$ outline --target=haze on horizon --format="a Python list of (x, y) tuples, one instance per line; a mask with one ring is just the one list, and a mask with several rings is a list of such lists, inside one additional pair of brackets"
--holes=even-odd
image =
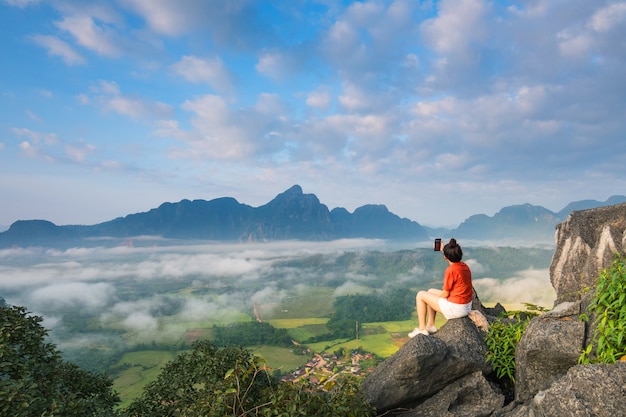
[(251, 206), (261, 206), (296, 183), (330, 208), (343, 207), (351, 211), (365, 204), (385, 204), (391, 212), (429, 226), (454, 226), (474, 214), (492, 215), (505, 206), (528, 203), (557, 212), (571, 202), (588, 199), (603, 201), (626, 190), (626, 77), (626, 1), (482, 0), (263, 1), (209, 2), (202, 0), (140, 0), (87, 2), (76, 0), (0, 0), (3, 54), (0, 82), (0, 225), (8, 226), (16, 220), (43, 219), (59, 224), (94, 224), (157, 207), (164, 202), (231, 197)]

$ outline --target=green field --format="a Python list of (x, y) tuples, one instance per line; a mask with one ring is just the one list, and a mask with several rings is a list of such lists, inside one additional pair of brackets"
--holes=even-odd
[(299, 289), (292, 291), (288, 297), (277, 303), (261, 306), (261, 315), (263, 320), (270, 321), (280, 319), (293, 319), (297, 318), (304, 319), (323, 317), (327, 317), (333, 310), (334, 293), (335, 289), (327, 287), (299, 287)]
[(306, 355), (308, 356), (294, 354), (291, 349), (272, 346), (261, 346), (250, 349), (254, 354), (262, 358), (266, 361), (266, 365), (273, 369), (278, 369), (284, 374), (302, 366), (308, 362), (313, 355)]
[(143, 351), (131, 352), (124, 354), (120, 360), (114, 367), (112, 371), (112, 375), (114, 379), (113, 389), (119, 393), (122, 401), (119, 407), (124, 407), (130, 404), (132, 400), (140, 396), (145, 385), (151, 381), (155, 380), (165, 365), (177, 356), (178, 352), (158, 351), (149, 350), (151, 351)]
[[(412, 320), (389, 322), (367, 323), (363, 323), (360, 336), (358, 341), (354, 339), (350, 340), (340, 339), (309, 344), (309, 346), (313, 351), (321, 353), (331, 353), (342, 348), (351, 350), (358, 348), (376, 355), (381, 358), (386, 358), (396, 353), (401, 346), (409, 340), (407, 334), (417, 326), (417, 318), (410, 319)], [(436, 320), (436, 324), (439, 328), (445, 323), (445, 319), (439, 315)]]

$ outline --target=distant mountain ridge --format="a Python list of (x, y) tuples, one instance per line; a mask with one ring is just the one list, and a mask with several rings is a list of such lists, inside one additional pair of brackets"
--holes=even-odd
[(21, 220), (12, 224), (8, 230), (0, 234), (0, 247), (19, 246), (67, 246), (79, 241), (86, 243), (95, 239), (114, 238), (121, 239), (142, 236), (157, 236), (173, 239), (191, 239), (225, 241), (248, 241), (309, 240), (321, 241), (345, 238), (376, 238), (394, 240), (424, 241), (429, 239), (426, 230), (416, 222), (393, 214), (383, 205), (368, 205), (357, 208), (353, 214), (342, 208), (336, 208), (331, 211), (313, 194), (304, 194), (300, 185), (295, 185), (261, 207), (253, 207), (240, 203), (233, 198), (225, 197), (212, 200), (183, 200), (177, 203), (165, 203), (147, 212), (132, 214), (109, 221), (90, 226), (58, 226), (46, 220)]
[(538, 240), (542, 241), (553, 240), (556, 225), (566, 220), (568, 215), (573, 211), (585, 210), (605, 206), (609, 206), (626, 202), (626, 196), (612, 196), (604, 202), (593, 200), (584, 200), (570, 203), (557, 214), (543, 207), (529, 204), (514, 205), (503, 208), (492, 217), (481, 214), (471, 216), (451, 232), (456, 238), (467, 239), (490, 240), (513, 238), (520, 240)]
[(439, 236), (443, 233), (462, 239), (487, 240), (513, 238), (520, 240), (544, 240), (553, 238), (556, 224), (564, 221), (573, 210), (581, 210), (626, 202), (626, 196), (612, 196), (605, 202), (586, 200), (570, 203), (557, 214), (540, 206), (525, 204), (505, 207), (492, 217), (482, 214), (472, 215), (453, 230), (427, 228), (412, 220), (400, 217), (389, 211), (385, 205), (367, 205), (357, 208), (352, 214), (344, 208), (329, 209), (313, 194), (304, 194), (300, 185), (294, 185), (263, 206), (255, 207), (240, 203), (232, 197), (223, 197), (210, 200), (183, 200), (177, 203), (167, 202), (146, 212), (131, 214), (91, 226), (79, 225), (58, 226), (46, 220), (18, 220), (4, 232), (0, 233), (0, 247), (23, 246), (45, 246), (56, 247), (76, 245), (100, 245), (108, 239), (113, 244), (119, 244), (122, 240), (145, 236), (184, 240), (193, 239), (201, 240), (250, 242), (288, 240), (309, 240), (322, 241), (345, 238), (371, 238), (417, 242), (425, 242), (435, 235)]

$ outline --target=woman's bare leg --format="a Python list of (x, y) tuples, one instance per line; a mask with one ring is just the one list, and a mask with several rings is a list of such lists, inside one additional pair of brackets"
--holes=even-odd
[[(436, 312), (440, 312), (439, 303), (439, 296), (429, 290), (430, 291), (420, 291), (416, 296), (416, 308), (417, 312), (419, 329), (422, 330), (434, 325)], [(432, 290), (436, 292), (440, 290)]]
[(436, 314), (439, 310), (439, 298), (441, 297), (442, 291), (443, 290), (433, 289), (429, 289), (428, 292), (429, 294), (433, 294), (437, 296), (436, 305), (437, 309), (435, 310), (431, 305), (427, 303), (428, 321), (426, 327), (429, 328), (435, 325)]

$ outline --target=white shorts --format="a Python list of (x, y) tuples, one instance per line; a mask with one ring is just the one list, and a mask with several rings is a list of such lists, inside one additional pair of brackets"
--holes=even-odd
[(470, 313), (472, 305), (472, 301), (466, 304), (458, 304), (450, 302), (445, 298), (439, 298), (439, 306), (444, 317), (448, 320), (462, 317), (466, 316)]

